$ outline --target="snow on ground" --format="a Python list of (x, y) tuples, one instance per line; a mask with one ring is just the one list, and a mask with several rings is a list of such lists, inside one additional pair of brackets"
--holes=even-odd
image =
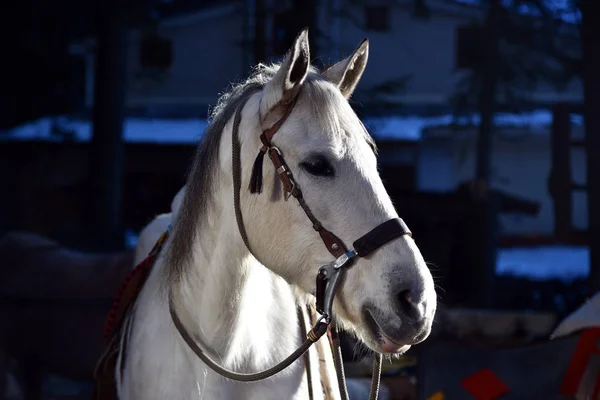
[[(127, 117), (124, 122), (124, 137), (126, 142), (149, 143), (195, 143), (202, 135), (208, 123), (207, 119), (197, 118), (178, 119), (152, 118), (139, 118)], [(454, 123), (473, 126), (479, 122), (479, 115), (474, 115), (454, 119), (450, 113), (438, 116), (424, 117), (416, 115), (400, 116), (396, 115), (364, 118), (363, 123), (376, 139), (392, 140), (397, 139), (418, 141), (421, 137), (424, 129), (431, 127), (447, 126)], [(58, 141), (64, 140), (61, 136), (53, 133), (53, 131), (72, 132), (73, 140), (85, 142), (89, 141), (92, 135), (91, 121), (73, 119), (63, 116), (56, 117), (44, 117), (9, 130), (0, 135), (0, 140), (35, 140)], [(552, 121), (552, 113), (548, 110), (535, 110), (518, 114), (498, 113), (495, 117), (495, 126), (506, 127), (548, 127)], [(582, 124), (581, 117), (574, 114), (571, 119), (572, 124)], [(543, 129), (539, 132), (549, 133), (547, 129)]]
[[(436, 116), (424, 117), (416, 115), (412, 116), (389, 116), (365, 118), (363, 122), (376, 139), (404, 139), (417, 141), (421, 138), (423, 131), (427, 128), (449, 126), (452, 124), (459, 126), (477, 126), (480, 121), (480, 116), (476, 114), (457, 117), (450, 114)], [(529, 112), (525, 112), (517, 114), (511, 113), (497, 113), (494, 118), (495, 126), (504, 127), (540, 128), (550, 126), (552, 123), (553, 115), (551, 111), (542, 109)], [(580, 115), (571, 115), (571, 123), (577, 125), (582, 125), (582, 119)], [(543, 133), (548, 133), (547, 129), (538, 129), (534, 132)]]
[(421, 138), (422, 132), (427, 127), (439, 125), (449, 125), (452, 121), (452, 115), (443, 115), (434, 117), (406, 116), (393, 116), (366, 118), (363, 121), (365, 126), (376, 139), (385, 139), (389, 140), (398, 139), (417, 141)]
[(497, 275), (524, 277), (536, 280), (559, 279), (563, 281), (571, 281), (578, 278), (585, 278), (589, 272), (589, 251), (587, 247), (583, 246), (543, 246), (537, 247), (499, 249), (496, 269)]
[[(126, 118), (123, 126), (125, 142), (152, 143), (170, 144), (175, 143), (195, 143), (201, 137), (207, 125), (207, 120), (198, 118), (176, 119)], [(73, 133), (73, 141), (88, 142), (92, 136), (91, 121), (71, 119), (64, 117), (45, 117), (9, 130), (6, 134), (0, 136), (0, 140), (36, 140), (63, 141), (62, 136), (53, 134), (53, 126), (63, 131)]]

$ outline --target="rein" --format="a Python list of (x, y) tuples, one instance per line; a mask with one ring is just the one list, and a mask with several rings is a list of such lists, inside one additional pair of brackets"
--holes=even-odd
[[(271, 140), (292, 112), (296, 102), (297, 96), (289, 103), (283, 116), (272, 126), (261, 133), (260, 138), (263, 145), (254, 163), (248, 191), (254, 194), (260, 194), (262, 189), (262, 167), (264, 155), (268, 154), (283, 185), (284, 197), (286, 201), (293, 196), (297, 201), (320, 236), (329, 253), (336, 259), (332, 262), (320, 268), (316, 278), (316, 309), (321, 315), (314, 326), (306, 335), (306, 339), (299, 348), (282, 361), (269, 369), (255, 373), (237, 373), (222, 367), (208, 356), (199, 346), (183, 325), (176, 312), (171, 294), (169, 298), (169, 311), (175, 327), (192, 351), (209, 367), (215, 372), (229, 379), (245, 382), (259, 381), (271, 377), (286, 368), (298, 359), (316, 342), (329, 331), (331, 332), (334, 361), (341, 398), (347, 400), (348, 395), (337, 326), (332, 321), (332, 307), (337, 288), (346, 270), (352, 266), (357, 257), (365, 257), (390, 241), (405, 235), (412, 235), (404, 221), (399, 218), (391, 219), (381, 224), (354, 242), (352, 249), (348, 249), (341, 239), (325, 228), (314, 215), (304, 199), (301, 191), (284, 159), (280, 149), (272, 145)], [(237, 223), (242, 238), (249, 251), (256, 257), (250, 246), (243, 220), (240, 204), (241, 176), (241, 145), (239, 139), (239, 128), (244, 101), (236, 111), (232, 132), (232, 166), (234, 193), (234, 205)], [(373, 372), (370, 390), (370, 400), (378, 399), (382, 354), (373, 353)], [(312, 386), (309, 372), (308, 377), (309, 395), (312, 399)]]

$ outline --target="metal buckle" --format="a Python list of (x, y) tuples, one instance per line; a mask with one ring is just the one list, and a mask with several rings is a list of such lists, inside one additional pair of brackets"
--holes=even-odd
[[(283, 163), (276, 171), (279, 174), (286, 172), (289, 178), (291, 175), (291, 171), (286, 167), (282, 152), (278, 147), (274, 146), (269, 146), (268, 151), (274, 150), (280, 157)], [(293, 179), (288, 178), (292, 186), (289, 192), (285, 189), (285, 185), (283, 189), (284, 193), (284, 200), (287, 201), (292, 195), (292, 194), (296, 188), (296, 184)]]
[(318, 319), (315, 324), (315, 326), (319, 324), (319, 323), (323, 323), (329, 325), (331, 321), (331, 320), (330, 316), (324, 313)]
[[(331, 320), (333, 303), (337, 288), (340, 282), (341, 276), (346, 269), (341, 268), (344, 266), (357, 255), (355, 251), (352, 250), (345, 253), (332, 262), (321, 267), (318, 273), (325, 277), (325, 285), (324, 292), (322, 295), (322, 317), (326, 322)], [(320, 299), (317, 299), (318, 304)]]
[(357, 253), (353, 250), (351, 250), (343, 254), (334, 261), (331, 264), (334, 269), (338, 269), (345, 265), (348, 261), (357, 255)]

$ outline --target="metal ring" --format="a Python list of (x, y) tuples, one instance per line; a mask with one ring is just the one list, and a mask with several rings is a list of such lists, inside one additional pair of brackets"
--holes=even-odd
[[(330, 317), (326, 314), (322, 314), (318, 319), (316, 323), (315, 322), (315, 326), (319, 324), (320, 323), (324, 323), (328, 325), (332, 322), (331, 321)], [(323, 322), (324, 321), (326, 322)]]

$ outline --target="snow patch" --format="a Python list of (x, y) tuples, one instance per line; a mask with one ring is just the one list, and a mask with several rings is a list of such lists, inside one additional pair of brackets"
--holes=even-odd
[(365, 126), (370, 132), (375, 139), (401, 139), (415, 141), (420, 140), (424, 129), (431, 126), (440, 125), (446, 125), (451, 123), (452, 119), (451, 115), (443, 115), (445, 116), (431, 117), (407, 116), (391, 116), (371, 118), (366, 118), (363, 122)]
[[(197, 118), (180, 119), (146, 118), (130, 118), (125, 119), (123, 126), (125, 142), (172, 144), (195, 144), (202, 136), (208, 124), (207, 119)], [(476, 114), (456, 118), (451, 114), (426, 117), (416, 115), (408, 116), (386, 116), (365, 118), (363, 122), (374, 138), (382, 140), (403, 140), (416, 141), (420, 140), (425, 129), (435, 127), (451, 126), (476, 126), (480, 119)], [(31, 140), (88, 142), (92, 136), (92, 126), (90, 121), (73, 119), (63, 116), (45, 117), (3, 132), (0, 136), (0, 140), (9, 140), (26, 141)], [(534, 133), (548, 135), (553, 116), (550, 110), (538, 110), (519, 114), (499, 113), (494, 118), (495, 125), (501, 127), (527, 127)], [(575, 125), (583, 125), (582, 116), (572, 115), (571, 122)]]
[[(461, 116), (456, 116), (449, 114), (436, 116), (427, 117), (417, 116), (389, 116), (365, 118), (364, 123), (375, 139), (394, 140), (402, 139), (416, 141), (421, 139), (424, 131), (428, 128), (434, 128), (454, 126), (458, 128), (479, 126), (480, 116), (476, 114)], [(520, 113), (497, 113), (494, 117), (494, 125), (503, 128), (527, 128), (530, 133), (545, 135), (549, 135), (553, 117), (553, 113), (549, 110), (543, 109)], [(583, 119), (581, 115), (571, 115), (571, 121), (573, 125), (583, 126)]]
[(590, 258), (588, 248), (584, 246), (541, 246), (538, 247), (499, 249), (496, 267), (496, 274), (500, 275), (521, 277), (539, 281), (544, 280), (557, 279), (567, 282), (587, 277), (589, 273)]
[[(194, 143), (199, 140), (207, 126), (207, 120), (198, 118), (182, 119), (158, 119), (126, 118), (123, 125), (124, 142), (169, 144), (180, 143)], [(9, 140), (32, 140), (88, 142), (92, 136), (92, 125), (90, 121), (69, 119), (65, 117), (45, 117), (9, 130), (6, 134), (0, 135), (0, 139)]]

